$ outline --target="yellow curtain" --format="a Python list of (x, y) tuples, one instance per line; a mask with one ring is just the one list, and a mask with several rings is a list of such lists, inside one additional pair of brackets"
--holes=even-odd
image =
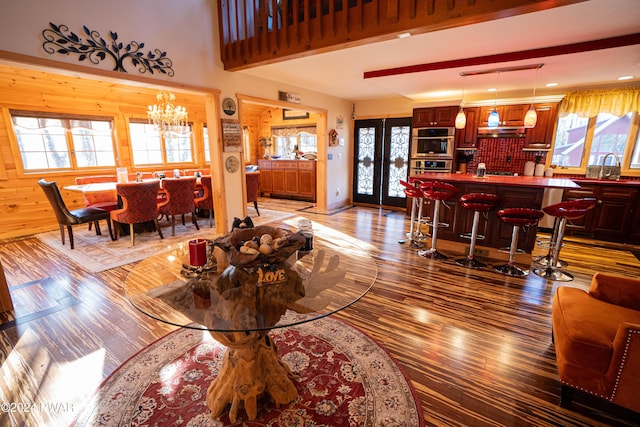
[(622, 116), (630, 112), (640, 112), (640, 87), (631, 87), (633, 88), (606, 90), (592, 90), (571, 92), (566, 94), (561, 103), (559, 113), (563, 116), (574, 113), (581, 117), (591, 117), (596, 116), (600, 113), (609, 113), (618, 116)]

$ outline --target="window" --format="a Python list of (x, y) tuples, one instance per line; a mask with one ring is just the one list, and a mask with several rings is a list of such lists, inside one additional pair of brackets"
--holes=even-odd
[(211, 162), (211, 156), (210, 152), (209, 139), (207, 126), (203, 126), (204, 144), (204, 152), (206, 164)]
[(133, 159), (133, 164), (137, 166), (166, 164), (189, 163), (193, 162), (192, 150), (191, 133), (161, 132), (153, 125), (146, 123), (132, 121), (129, 126)]
[[(552, 158), (552, 163), (562, 167), (582, 170), (591, 165), (601, 165), (607, 153), (615, 153), (621, 163), (624, 158), (627, 141), (631, 142), (632, 126), (634, 113), (629, 113), (622, 116), (617, 116), (606, 113), (601, 113), (594, 117), (588, 118), (579, 117), (575, 114), (570, 114), (559, 119), (556, 134)], [(607, 165), (616, 165), (616, 160), (610, 155), (607, 161)], [(635, 152), (639, 151), (635, 142)], [(637, 161), (635, 168), (638, 168)], [(634, 168), (633, 164), (629, 167)]]
[(302, 128), (272, 128), (272, 132), (275, 143), (274, 151), (276, 156), (287, 157), (294, 157), (296, 150), (303, 153), (317, 153), (317, 143), (316, 126), (310, 126)]
[(12, 120), (24, 171), (72, 169), (115, 166), (114, 143), (111, 119), (103, 118), (92, 118), (41, 113), (12, 111)]
[(640, 176), (640, 141), (639, 137), (640, 117), (640, 86), (621, 89), (604, 89), (570, 92), (565, 95), (560, 105), (551, 162), (558, 166), (568, 174), (584, 174), (589, 166), (602, 166), (605, 160), (607, 166), (620, 165), (622, 175)]

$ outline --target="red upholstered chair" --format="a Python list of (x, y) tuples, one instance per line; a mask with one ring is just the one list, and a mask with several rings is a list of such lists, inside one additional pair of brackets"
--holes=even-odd
[[(99, 208), (110, 211), (116, 209), (118, 205), (117, 195), (115, 191), (101, 191), (99, 192), (95, 192), (83, 193), (85, 206), (88, 207)], [(101, 175), (99, 176), (76, 177), (74, 182), (78, 185), (93, 183), (113, 182), (117, 182), (116, 175)]]
[[(158, 208), (156, 199), (159, 188), (159, 181), (149, 181), (145, 182), (138, 182), (120, 183), (116, 186), (118, 194), (122, 198), (123, 208), (111, 211), (110, 215), (111, 221), (130, 225), (131, 244), (135, 246), (135, 241), (134, 224), (136, 224), (153, 221), (161, 239), (163, 238), (162, 232), (157, 220), (158, 214)], [(114, 229), (115, 240), (118, 236), (118, 228), (117, 225)]]
[(258, 197), (259, 187), (260, 171), (254, 172), (245, 172), (246, 186), (246, 192), (247, 202), (253, 202), (257, 215), (260, 216), (257, 203)]
[(165, 178), (161, 184), (166, 194), (166, 200), (158, 204), (158, 210), (161, 215), (166, 215), (171, 217), (172, 231), (172, 236), (175, 235), (175, 215), (182, 215), (184, 225), (184, 215), (190, 213), (192, 217), (192, 222), (198, 231), (199, 229), (195, 213), (195, 203), (194, 194), (196, 182), (196, 177), (186, 177), (182, 178)]
[(552, 302), (552, 315), (553, 339), (559, 379), (562, 385), (560, 405), (566, 408), (571, 402), (574, 390), (583, 391), (634, 411), (640, 412), (640, 332), (640, 279), (599, 272), (594, 275), (588, 292), (577, 288), (566, 286), (558, 286)]
[(210, 227), (213, 227), (213, 203), (212, 180), (211, 175), (203, 175), (200, 180), (201, 185), (203, 193), (201, 197), (197, 197), (194, 201), (196, 209), (208, 210), (209, 214), (210, 223)]
[(99, 220), (106, 220), (109, 228), (109, 232), (113, 240), (111, 224), (109, 220), (109, 212), (105, 210), (97, 208), (85, 208), (72, 210), (68, 210), (55, 181), (49, 182), (41, 178), (38, 183), (43, 190), (55, 214), (60, 228), (62, 244), (64, 245), (65, 241), (64, 229), (66, 226), (69, 236), (70, 248), (74, 250), (74, 242), (72, 228), (73, 225), (91, 223), (95, 223), (97, 235), (101, 235), (99, 224)]

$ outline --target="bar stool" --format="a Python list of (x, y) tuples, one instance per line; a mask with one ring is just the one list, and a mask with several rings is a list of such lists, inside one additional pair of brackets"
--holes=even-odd
[(441, 223), (439, 220), (440, 205), (454, 197), (455, 197), (458, 191), (456, 187), (448, 183), (436, 181), (429, 181), (421, 184), (420, 186), (425, 198), (434, 201), (432, 220), (426, 224), (432, 226), (432, 245), (430, 249), (418, 251), (418, 255), (421, 256), (432, 259), (445, 259), (448, 257), (436, 250), (437, 232), (439, 227), (448, 227), (449, 223)]
[(454, 260), (459, 265), (474, 268), (481, 268), (487, 265), (477, 260), (474, 256), (475, 247), (477, 239), (484, 239), (484, 235), (478, 235), (480, 213), (486, 213), (495, 208), (499, 202), (499, 198), (496, 194), (482, 193), (469, 193), (462, 196), (459, 201), (461, 206), (474, 212), (472, 229), (470, 234), (463, 234), (462, 237), (470, 237), (469, 254), (464, 258)]
[(596, 198), (586, 198), (582, 199), (570, 200), (542, 208), (544, 212), (559, 219), (558, 231), (555, 240), (552, 244), (553, 250), (551, 259), (546, 266), (539, 267), (533, 270), (535, 274), (548, 280), (561, 281), (572, 281), (573, 277), (570, 273), (564, 272), (558, 265), (559, 255), (562, 245), (567, 220), (575, 219), (583, 217), (590, 209), (594, 208), (597, 202)]
[[(404, 192), (407, 197), (412, 198), (412, 205), (410, 221), (410, 229), (407, 235), (411, 242), (410, 246), (413, 248), (421, 248), (425, 245), (418, 241), (416, 236), (421, 236), (422, 206), (423, 208), (424, 195), (422, 191), (418, 186), (423, 182), (418, 180), (416, 182), (417, 186), (413, 185), (403, 180), (399, 180), (400, 184), (404, 187)], [(398, 241), (401, 243), (405, 243), (407, 239), (403, 239)], [(416, 214), (417, 216), (417, 227), (413, 228), (416, 222)]]
[(497, 216), (500, 221), (513, 226), (511, 243), (509, 249), (509, 258), (507, 263), (502, 265), (494, 266), (494, 270), (503, 274), (515, 277), (519, 277), (526, 276), (529, 272), (516, 265), (514, 261), (515, 255), (518, 250), (518, 240), (520, 228), (526, 226), (537, 224), (544, 214), (542, 210), (526, 208), (506, 208), (498, 211)]
[[(553, 254), (554, 243), (556, 239), (560, 222), (559, 218), (555, 217), (552, 232), (549, 238), (544, 240), (540, 239), (541, 240), (537, 242), (537, 246), (543, 248), (549, 249), (546, 255), (541, 255), (531, 258), (535, 263), (546, 266), (550, 265)], [(556, 263), (556, 267), (564, 267), (569, 264), (565, 261), (557, 258)]]

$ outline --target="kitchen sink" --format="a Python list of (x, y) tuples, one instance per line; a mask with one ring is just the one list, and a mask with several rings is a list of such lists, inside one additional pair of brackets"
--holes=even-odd
[(587, 166), (585, 177), (589, 179), (601, 179), (600, 174), (601, 169), (603, 173), (602, 179), (607, 180), (619, 180), (621, 172), (620, 166), (600, 166), (594, 165), (592, 166)]

